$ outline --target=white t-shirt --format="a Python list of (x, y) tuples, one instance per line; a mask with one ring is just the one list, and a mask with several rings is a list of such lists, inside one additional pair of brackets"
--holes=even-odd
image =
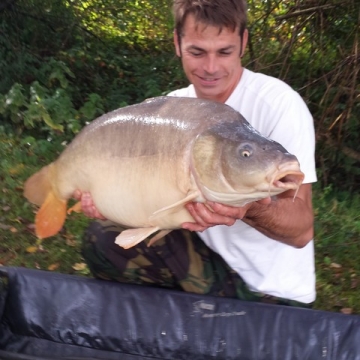
[[(250, 290), (275, 296), (307, 303), (314, 302), (316, 294), (315, 283), (314, 245), (312, 240), (305, 247), (298, 249), (269, 238), (240, 220), (230, 227), (221, 225), (207, 229), (199, 235), (208, 246), (223, 257), (230, 267), (237, 271), (247, 284)], [(304, 183), (317, 182), (314, 156), (315, 148), (315, 141), (313, 119), (306, 105), (297, 92), (280, 80), (269, 76), (244, 69), (240, 82), (226, 103), (241, 113), (255, 129), (265, 136), (277, 141), (298, 158), (301, 169), (305, 175)], [(187, 97), (196, 97), (195, 88), (191, 86), (171, 92), (168, 96)]]

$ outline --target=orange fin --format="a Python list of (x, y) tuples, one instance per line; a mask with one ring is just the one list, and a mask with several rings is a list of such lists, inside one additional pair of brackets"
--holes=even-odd
[(156, 222), (159, 218), (167, 217), (168, 215), (176, 213), (178, 211), (183, 208), (185, 204), (196, 199), (200, 194), (200, 192), (196, 190), (195, 191), (191, 191), (185, 198), (175, 203), (160, 209), (154, 212), (149, 218), (149, 222), (152, 223)]
[(115, 243), (125, 249), (131, 248), (147, 238), (149, 236), (154, 233), (158, 231), (160, 229), (157, 227), (148, 227), (150, 228), (145, 228), (129, 229), (122, 231), (116, 238)]
[(41, 207), (37, 213), (35, 220), (35, 231), (38, 238), (40, 239), (52, 236), (58, 233), (62, 227), (65, 221), (66, 215), (66, 207), (67, 201), (60, 199), (51, 191), (50, 191)]
[(78, 202), (67, 210), (67, 214), (69, 215), (73, 212), (79, 213), (83, 211), (82, 210), (81, 201)]

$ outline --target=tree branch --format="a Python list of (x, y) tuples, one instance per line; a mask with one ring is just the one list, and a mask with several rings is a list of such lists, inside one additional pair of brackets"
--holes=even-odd
[(292, 13), (290, 13), (276, 17), (277, 20), (282, 20), (287, 19), (293, 17), (298, 17), (298, 16), (313, 12), (320, 10), (325, 10), (337, 7), (335, 5), (327, 4), (329, 5), (325, 5), (313, 7), (306, 9), (296, 11)]

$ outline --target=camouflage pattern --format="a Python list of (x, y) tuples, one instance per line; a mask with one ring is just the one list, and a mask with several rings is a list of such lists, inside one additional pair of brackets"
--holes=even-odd
[(148, 248), (148, 239), (129, 249), (126, 250), (114, 243), (116, 236), (125, 229), (109, 221), (98, 221), (91, 222), (84, 235), (82, 249), (83, 255), (93, 275), (97, 278), (127, 283), (166, 287), (193, 293), (227, 297), (250, 301), (305, 307), (310, 307), (312, 305), (253, 292), (249, 290), (242, 278), (233, 270), (226, 263), (220, 256), (205, 245), (196, 232), (192, 232), (185, 230), (174, 230)]

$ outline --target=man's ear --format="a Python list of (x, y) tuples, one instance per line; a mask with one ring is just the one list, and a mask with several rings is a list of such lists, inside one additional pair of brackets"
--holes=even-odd
[(244, 55), (248, 40), (248, 31), (249, 30), (245, 29), (241, 40), (241, 50), (240, 57), (244, 57), (242, 56)]
[(181, 57), (181, 46), (179, 37), (176, 29), (174, 29), (174, 34), (173, 38), (175, 49), (176, 55), (179, 57)]

